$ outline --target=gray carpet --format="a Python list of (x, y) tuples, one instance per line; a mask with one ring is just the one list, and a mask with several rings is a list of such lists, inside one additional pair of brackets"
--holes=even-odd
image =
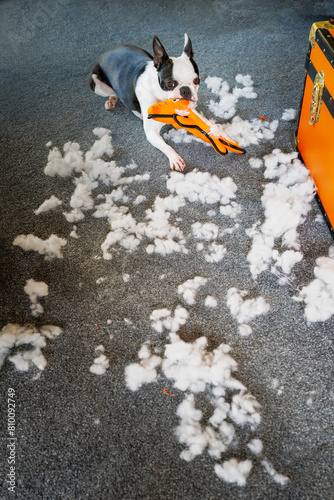
[[(218, 76), (233, 84), (236, 73), (251, 74), (258, 98), (240, 100), (236, 114), (247, 120), (260, 115), (280, 120), (285, 108), (299, 108), (304, 80), (304, 65), (311, 23), (334, 16), (331, 1), (196, 1), (189, 2), (48, 0), (40, 3), (17, 0), (0, 2), (1, 102), (1, 326), (11, 323), (60, 326), (64, 332), (42, 349), (48, 364), (39, 378), (36, 366), (22, 373), (7, 359), (1, 369), (1, 498), (33, 499), (175, 499), (182, 500), (227, 499), (334, 499), (333, 463), (332, 346), (334, 319), (307, 324), (303, 305), (291, 298), (314, 278), (313, 271), (317, 257), (326, 255), (333, 241), (325, 222), (317, 220), (320, 212), (316, 202), (299, 230), (303, 259), (293, 270), (294, 281), (283, 287), (269, 270), (253, 281), (246, 260), (252, 242), (244, 230), (264, 217), (260, 199), (265, 181), (262, 170), (250, 170), (248, 160), (251, 156), (261, 158), (277, 147), (291, 153), (296, 122), (281, 121), (273, 139), (247, 148), (247, 155), (220, 157), (214, 151), (196, 143), (176, 145), (187, 163), (186, 173), (195, 169), (222, 177), (230, 176), (238, 187), (237, 202), (243, 207), (238, 231), (226, 241), (227, 257), (216, 265), (208, 264), (189, 240), (190, 253), (165, 256), (147, 254), (143, 244), (133, 253), (118, 249), (111, 261), (101, 260), (101, 245), (109, 230), (107, 221), (89, 215), (78, 225), (79, 240), (68, 237), (72, 227), (58, 209), (35, 217), (34, 210), (53, 194), (64, 201), (66, 211), (74, 187), (71, 179), (45, 176), (48, 140), (61, 149), (68, 140), (79, 142), (84, 153), (94, 144), (93, 128), (108, 127), (113, 135), (114, 158), (120, 167), (136, 161), (138, 175), (150, 171), (150, 180), (139, 188), (147, 202), (130, 210), (136, 219), (143, 219), (145, 207), (149, 209), (157, 196), (168, 196), (165, 176), (169, 174), (168, 160), (146, 142), (140, 121), (119, 104), (112, 114), (104, 111), (104, 100), (90, 92), (87, 77), (95, 61), (103, 52), (120, 43), (133, 43), (150, 51), (153, 36), (157, 34), (171, 55), (180, 55), (185, 31), (190, 35), (202, 78), (199, 107), (208, 118), (214, 118), (209, 109), (210, 93), (204, 82), (204, 76)], [(154, 309), (166, 307), (173, 310), (180, 302), (176, 287), (196, 275), (210, 280), (194, 306), (188, 307), (190, 318), (182, 330), (182, 338), (190, 343), (201, 335), (207, 336), (210, 350), (225, 342), (231, 346), (231, 356), (238, 362), (238, 377), (261, 404), (261, 422), (254, 435), (263, 442), (263, 454), (276, 470), (291, 479), (286, 486), (280, 486), (265, 472), (258, 458), (251, 457), (254, 465), (244, 487), (219, 480), (213, 469), (216, 461), (204, 453), (188, 463), (179, 457), (184, 448), (174, 435), (178, 421), (176, 410), (185, 395), (164, 377), (133, 392), (125, 386), (125, 366), (137, 361), (139, 348), (149, 338), (162, 353), (167, 337), (152, 330), (149, 316)], [(252, 322), (253, 334), (247, 338), (237, 334), (237, 325), (226, 305), (226, 292), (232, 286), (251, 291), (252, 296), (263, 296), (270, 305), (270, 312)], [(63, 259), (46, 260), (36, 252), (26, 252), (12, 244), (17, 235), (32, 233), (44, 239), (53, 234), (68, 240)], [(8, 492), (6, 478), (8, 473), (7, 388), (16, 390), (16, 492)], [(49, 284), (49, 295), (42, 300), (45, 313), (38, 318), (31, 317), (30, 302), (23, 289), (29, 278)], [(206, 222), (209, 206), (188, 203), (182, 212), (182, 231), (188, 235), (194, 222)], [(250, 457), (247, 451), (248, 431), (239, 429), (238, 442), (218, 463), (236, 456), (240, 461)], [(102, 343), (111, 365), (103, 376), (93, 375), (89, 369), (96, 357), (95, 348)], [(204, 308), (202, 299), (210, 293), (220, 299), (217, 309)], [(131, 276), (129, 282), (124, 282), (123, 274)], [(108, 278), (101, 284), (95, 283), (101, 277)]]

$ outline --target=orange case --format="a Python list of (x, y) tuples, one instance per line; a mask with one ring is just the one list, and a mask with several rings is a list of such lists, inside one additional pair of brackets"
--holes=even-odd
[(334, 98), (334, 25), (326, 21), (313, 24), (311, 31), (309, 51), (307, 55), (305, 68), (306, 72), (305, 82), (296, 137), (296, 146), (315, 183), (325, 217), (334, 237)]

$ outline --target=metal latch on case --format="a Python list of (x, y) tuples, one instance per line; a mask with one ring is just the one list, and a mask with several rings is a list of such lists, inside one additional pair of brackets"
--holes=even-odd
[(309, 122), (310, 125), (316, 124), (318, 121), (320, 116), (320, 112), (322, 104), (322, 100), (323, 90), (325, 85), (324, 80), (324, 73), (325, 72), (321, 71), (316, 74), (314, 82), (314, 87), (313, 87), (311, 104), (310, 111), (311, 116)]

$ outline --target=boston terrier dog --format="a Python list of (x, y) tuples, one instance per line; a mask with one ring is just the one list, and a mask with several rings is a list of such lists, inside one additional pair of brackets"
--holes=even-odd
[(118, 99), (137, 116), (142, 118), (146, 137), (151, 144), (160, 150), (168, 157), (171, 169), (181, 171), (185, 168), (185, 162), (181, 157), (171, 146), (167, 145), (160, 133), (163, 123), (148, 119), (147, 111), (150, 106), (158, 102), (178, 98), (190, 100), (190, 106), (195, 109), (198, 99), (197, 95), (200, 82), (198, 68), (193, 58), (193, 52), (191, 40), (186, 33), (183, 54), (179, 57), (170, 57), (156, 35), (153, 40), (153, 58), (146, 50), (130, 45), (121, 45), (103, 54), (94, 66), (89, 77), (89, 84), (92, 90), (99, 96), (108, 97), (104, 107), (108, 110), (114, 109)]

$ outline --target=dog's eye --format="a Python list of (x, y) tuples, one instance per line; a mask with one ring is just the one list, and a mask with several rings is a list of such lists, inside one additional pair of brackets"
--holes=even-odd
[(170, 81), (167, 83), (168, 89), (174, 89), (176, 85), (176, 82), (174, 81)]
[(193, 81), (194, 84), (197, 85), (200, 83), (200, 82), (199, 78), (195, 78)]

